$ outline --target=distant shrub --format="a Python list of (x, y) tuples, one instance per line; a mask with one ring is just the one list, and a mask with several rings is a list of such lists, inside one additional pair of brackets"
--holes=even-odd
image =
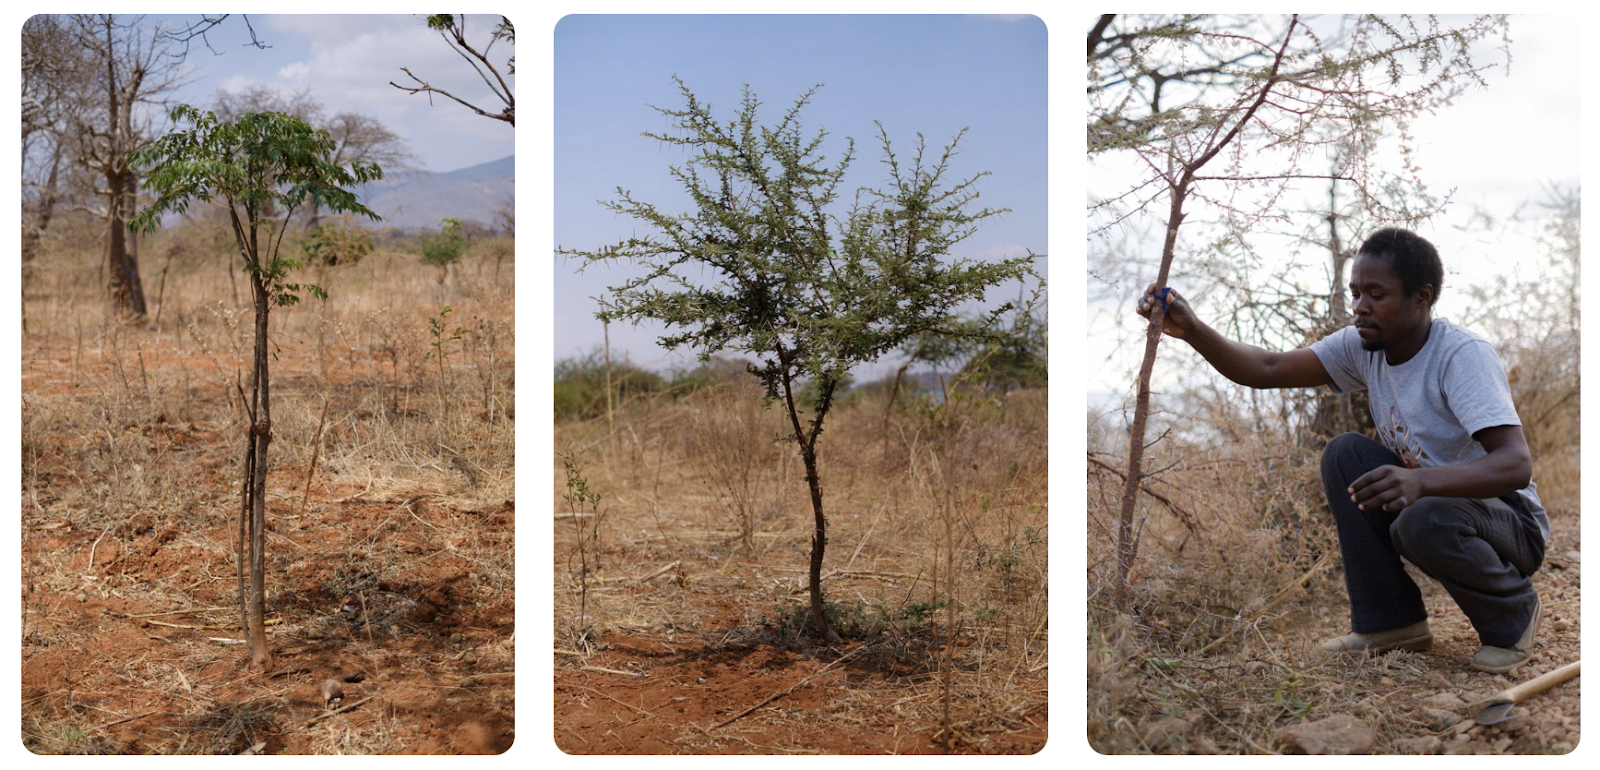
[(1048, 378), (1046, 329), (1043, 319), (1026, 312), (1017, 315), (1007, 336), (976, 351), (963, 368), (961, 374), (988, 389), (1006, 392), (1023, 388), (1048, 387)]
[(681, 395), (716, 386), (760, 388), (748, 372), (749, 362), (744, 359), (722, 356), (715, 356), (692, 367), (678, 369), (673, 372), (671, 387), (674, 393)]
[[(591, 419), (604, 416), (606, 412), (606, 365), (603, 350), (595, 349), (589, 353), (557, 362), (555, 368), (554, 398), (555, 420), (560, 421)], [(612, 361), (611, 368), (612, 400), (614, 405), (620, 406), (626, 399), (666, 391), (669, 386), (667, 380), (658, 374), (633, 364), (625, 357), (620, 361)]]
[(421, 258), (424, 264), (443, 267), (458, 263), (466, 247), (466, 241), (461, 220), (454, 218), (447, 218), (442, 221), (442, 228), (439, 232), (422, 236), (420, 240)]
[(354, 265), (373, 250), (375, 244), (373, 235), (366, 230), (337, 223), (319, 225), (305, 235), (300, 242), (300, 247), (304, 255), (306, 264), (320, 266)]

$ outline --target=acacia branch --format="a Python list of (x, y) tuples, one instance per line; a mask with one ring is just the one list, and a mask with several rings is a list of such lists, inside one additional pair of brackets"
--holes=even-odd
[[(508, 106), (500, 113), (490, 113), (442, 89), (435, 87), (411, 73), (408, 68), (403, 67), (400, 69), (420, 85), (416, 87), (403, 86), (391, 81), (391, 85), (412, 95), (419, 93), (437, 93), (451, 99), (483, 116), (498, 120), (502, 120), (514, 126), (514, 102), (508, 102)], [(430, 96), (430, 106), (432, 101)]]

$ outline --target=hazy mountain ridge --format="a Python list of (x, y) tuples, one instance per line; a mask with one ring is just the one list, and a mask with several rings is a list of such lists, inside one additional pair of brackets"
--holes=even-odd
[(442, 219), (452, 217), (490, 227), (496, 227), (502, 210), (514, 200), (514, 155), (451, 172), (401, 171), (386, 174), (384, 179), (361, 186), (357, 192), (364, 204), (384, 218), (370, 226), (410, 231), (438, 228)]

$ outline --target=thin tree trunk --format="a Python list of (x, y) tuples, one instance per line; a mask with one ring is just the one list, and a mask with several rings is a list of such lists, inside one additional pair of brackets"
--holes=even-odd
[[(1159, 304), (1153, 306), (1149, 318), (1145, 350), (1140, 369), (1133, 422), (1130, 427), (1128, 465), (1119, 519), (1118, 548), (1118, 577), (1113, 596), (1118, 610), (1125, 613), (1131, 609), (1130, 575), (1139, 543), (1134, 533), (1133, 513), (1144, 477), (1142, 468), (1150, 394), (1150, 383), (1158, 346), (1162, 335), (1165, 307)], [(1171, 201), (1160, 266), (1155, 286), (1159, 288), (1167, 286), (1175, 253), (1177, 234), (1185, 215), (1183, 204), (1196, 179), (1197, 173), (1236, 138), (1266, 101), (1278, 77), (1279, 69), (1298, 23), (1298, 14), (1291, 21), (1266, 80), (1252, 102), (1225, 134), (1221, 134), (1221, 125), (1217, 126), (1215, 136), (1203, 154), (1191, 161), (1174, 163), (1167, 178)]]
[(272, 656), (268, 646), (264, 626), (264, 524), (268, 449), (272, 438), (270, 403), (270, 379), (268, 369), (268, 326), (270, 306), (268, 290), (259, 274), (251, 273), (255, 308), (255, 331), (253, 395), (258, 406), (258, 415), (251, 428), (254, 461), (251, 467), (249, 513), (249, 561), (250, 581), (247, 609), (251, 668), (259, 672), (272, 666)]
[[(1152, 310), (1146, 333), (1145, 351), (1139, 374), (1133, 422), (1130, 428), (1128, 467), (1119, 520), (1118, 541), (1118, 578), (1114, 594), (1115, 602), (1120, 611), (1127, 612), (1130, 608), (1129, 578), (1138, 545), (1134, 537), (1133, 514), (1143, 476), (1142, 466), (1145, 447), (1144, 439), (1150, 399), (1150, 382), (1157, 350), (1162, 334), (1164, 307), (1157, 303)], [(1186, 189), (1181, 183), (1172, 189), (1172, 202), (1156, 286), (1166, 287), (1174, 255), (1178, 229), (1184, 216), (1183, 205)]]
[(803, 431), (793, 397), (793, 387), (788, 372), (788, 365), (780, 351), (780, 364), (784, 367), (783, 391), (795, 438), (800, 448), (814, 512), (814, 529), (808, 576), (810, 610), (813, 626), (819, 637), (830, 644), (842, 644), (842, 639), (832, 627), (826, 615), (821, 587), (821, 571), (826, 545), (826, 524), (815, 448), (819, 432), (816, 428), (824, 417), (821, 411), (813, 417), (813, 430), (809, 436)]

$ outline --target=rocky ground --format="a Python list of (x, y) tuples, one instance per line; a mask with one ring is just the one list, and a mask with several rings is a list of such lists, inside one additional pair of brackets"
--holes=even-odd
[[(1416, 574), (1429, 607), (1435, 644), (1425, 653), (1395, 651), (1379, 656), (1328, 656), (1317, 649), (1321, 640), (1347, 632), (1346, 608), (1321, 592), (1304, 598), (1273, 623), (1260, 622), (1255, 644), (1244, 643), (1222, 656), (1160, 658), (1141, 654), (1091, 665), (1091, 687), (1106, 693), (1121, 686), (1121, 720), (1090, 714), (1090, 743), (1103, 753), (1212, 754), (1253, 753), (1347, 754), (1565, 754), (1580, 742), (1580, 676), (1518, 703), (1504, 722), (1487, 727), (1476, 724), (1475, 718), (1497, 693), (1579, 660), (1581, 575), (1580, 527), (1577, 510), (1551, 513), (1553, 533), (1543, 568), (1534, 576), (1545, 610), (1531, 662), (1506, 676), (1471, 670), (1470, 661), (1480, 642), (1458, 607), (1436, 582)], [(1333, 593), (1339, 577), (1330, 573), (1326, 593)]]

